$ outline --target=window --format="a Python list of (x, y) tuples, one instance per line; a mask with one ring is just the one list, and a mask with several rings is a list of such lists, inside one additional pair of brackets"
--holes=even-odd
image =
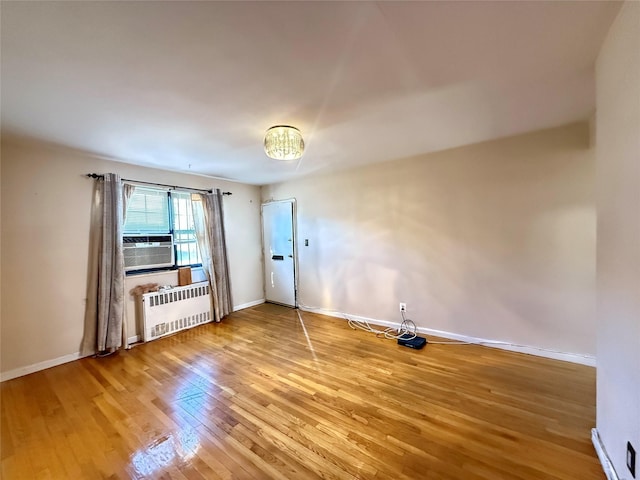
[[(191, 194), (187, 192), (171, 191), (142, 187), (136, 187), (128, 202), (126, 218), (123, 228), (123, 234), (129, 242), (136, 241), (135, 235), (148, 235), (144, 241), (148, 241), (149, 248), (158, 247), (151, 240), (161, 240), (160, 237), (154, 237), (150, 235), (171, 235), (175, 261), (174, 266), (197, 266), (201, 264), (193, 218), (191, 200)], [(129, 268), (129, 271), (148, 269), (143, 264), (138, 268)]]

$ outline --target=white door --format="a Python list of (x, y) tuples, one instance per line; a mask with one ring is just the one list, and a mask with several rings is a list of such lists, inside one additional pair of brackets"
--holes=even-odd
[(294, 200), (281, 201), (262, 204), (263, 238), (263, 249), (265, 268), (265, 279), (266, 301), (296, 307), (295, 260), (294, 212)]

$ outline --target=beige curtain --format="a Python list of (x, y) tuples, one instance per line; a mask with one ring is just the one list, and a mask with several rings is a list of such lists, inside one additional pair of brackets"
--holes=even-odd
[[(127, 211), (129, 200), (134, 192), (136, 187), (133, 185), (126, 183), (122, 185), (122, 210), (123, 214), (122, 219), (122, 225), (123, 227), (126, 220)], [(126, 306), (123, 306), (124, 313), (123, 314), (122, 337), (122, 344), (126, 350), (130, 348), (128, 341), (128, 318)], [(124, 259), (123, 261), (123, 280), (124, 278)], [(122, 230), (120, 236), (122, 242)], [(126, 298), (127, 297), (123, 297), (123, 303)], [(123, 287), (124, 289), (124, 282)]]
[(212, 313), (214, 320), (218, 322), (232, 311), (233, 307), (227, 257), (227, 252), (224, 227), (222, 200), (222, 192), (218, 188), (211, 194), (192, 194), (192, 200), (193, 214), (198, 246), (202, 261), (203, 267), (209, 281), (211, 293)]
[(124, 266), (122, 244), (122, 229), (125, 205), (121, 178), (116, 174), (106, 174), (96, 180), (92, 204), (90, 234), (90, 251), (85, 319), (85, 330), (80, 353), (86, 355), (94, 353), (105, 354), (114, 352), (124, 344), (126, 347), (126, 326), (124, 322)]

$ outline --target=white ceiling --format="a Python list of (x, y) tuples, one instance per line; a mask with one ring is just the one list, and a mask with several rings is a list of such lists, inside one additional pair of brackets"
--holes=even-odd
[[(256, 184), (267, 184), (300, 176), (421, 154), (586, 119), (594, 111), (594, 61), (605, 34), (620, 5), (612, 2), (143, 2), (2, 2), (2, 38), (2, 132), (34, 137), (127, 162), (220, 177)], [(302, 131), (308, 148), (300, 162), (279, 162), (266, 157), (261, 146), (265, 130), (275, 124), (292, 124)]]

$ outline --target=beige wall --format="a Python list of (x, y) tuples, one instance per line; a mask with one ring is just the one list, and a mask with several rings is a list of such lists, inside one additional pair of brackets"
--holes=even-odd
[(299, 270), (299, 301), (305, 305), (386, 321), (399, 322), (398, 302), (407, 302), (409, 315), (419, 326), (467, 336), (507, 341), (564, 352), (591, 355), (595, 353), (595, 243), (594, 152), (589, 149), (589, 124), (583, 123), (413, 158), (356, 169), (337, 174), (263, 187), (263, 200), (296, 197), (298, 208)]
[[(124, 178), (202, 188), (219, 188), (232, 191), (233, 195), (224, 198), (224, 209), (227, 232), (233, 298), (235, 306), (260, 301), (263, 297), (260, 239), (260, 188), (193, 175), (179, 174), (103, 160), (79, 152), (3, 137), (2, 142), (1, 186), (2, 190), (2, 244), (1, 369), (3, 373), (35, 365), (44, 365), (62, 357), (71, 359), (78, 351), (83, 332), (83, 321), (86, 287), (90, 206), (93, 182), (83, 174), (112, 172), (121, 174)], [(136, 282), (158, 281), (153, 279), (127, 280), (128, 289)], [(135, 321), (131, 321), (129, 336), (136, 335)], [(176, 274), (163, 277), (163, 284)], [(128, 304), (127, 312), (132, 312), (132, 304)]]
[[(600, 52), (597, 63), (597, 134), (596, 138), (598, 195), (597, 302), (598, 333), (597, 346), (597, 430), (619, 478), (632, 478), (625, 465), (627, 440), (640, 452), (640, 2), (626, 2), (612, 26)], [(640, 457), (637, 457), (636, 471), (640, 471)]]

